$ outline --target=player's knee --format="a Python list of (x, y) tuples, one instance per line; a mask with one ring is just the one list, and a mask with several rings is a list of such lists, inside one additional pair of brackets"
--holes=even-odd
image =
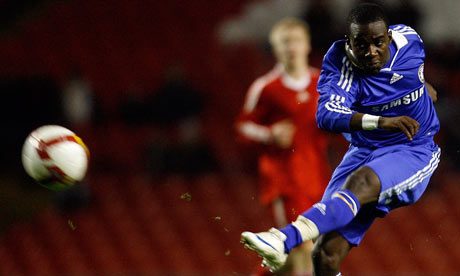
[(337, 252), (333, 252), (327, 249), (327, 247), (321, 243), (316, 243), (312, 251), (312, 259), (313, 263), (316, 273), (321, 272), (328, 271), (332, 271), (339, 270), (341, 261), (344, 258)]
[(343, 187), (344, 188), (350, 190), (358, 199), (361, 205), (378, 200), (378, 198), (380, 191), (380, 181), (378, 177), (375, 172), (371, 169), (367, 167), (363, 166), (351, 174), (348, 178)]

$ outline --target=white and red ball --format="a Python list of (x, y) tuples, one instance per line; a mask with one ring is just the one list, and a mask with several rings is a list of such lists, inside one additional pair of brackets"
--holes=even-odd
[(64, 190), (74, 185), (83, 179), (86, 175), (89, 159), (89, 153), (88, 149), (81, 139), (73, 132), (66, 128), (56, 125), (45, 125), (35, 130), (27, 137), (22, 150), (22, 162), (26, 172), (30, 176), (41, 185), (52, 190)]

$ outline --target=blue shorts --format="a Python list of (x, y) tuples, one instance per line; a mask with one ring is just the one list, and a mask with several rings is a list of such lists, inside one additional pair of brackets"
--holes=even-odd
[(412, 145), (406, 144), (394, 145), (376, 149), (351, 146), (345, 155), (340, 165), (336, 168), (323, 196), (323, 200), (330, 199), (333, 193), (342, 188), (348, 176), (353, 172), (362, 166), (366, 166), (372, 169), (376, 173), (380, 180), (381, 184), (381, 191), (379, 199), (377, 203), (363, 206), (356, 217), (347, 225), (337, 230), (347, 241), (353, 245), (358, 245), (373, 222), (376, 217), (383, 217), (393, 209), (414, 203), (419, 199), (427, 187), (428, 183), (440, 160), (440, 148), (433, 142), (420, 145)]

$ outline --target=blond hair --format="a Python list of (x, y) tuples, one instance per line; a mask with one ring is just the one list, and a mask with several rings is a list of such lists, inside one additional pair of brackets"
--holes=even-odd
[(276, 33), (280, 31), (280, 30), (292, 28), (299, 28), (303, 30), (308, 40), (310, 39), (310, 29), (308, 23), (298, 18), (292, 17), (286, 17), (275, 23), (271, 29), (269, 36), (269, 41), (272, 46), (274, 43)]

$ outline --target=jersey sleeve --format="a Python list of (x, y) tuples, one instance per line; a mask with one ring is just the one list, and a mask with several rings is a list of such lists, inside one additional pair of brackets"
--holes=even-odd
[(356, 100), (357, 83), (354, 79), (354, 74), (351, 62), (346, 57), (341, 50), (342, 56), (336, 53), (338, 45), (334, 44), (325, 56), (323, 62), (321, 73), (318, 83), (317, 90), (319, 94), (318, 105), (316, 115), (317, 124), (319, 128), (337, 133), (350, 132), (350, 121), (352, 116), (355, 111), (351, 110), (351, 106)]
[(267, 103), (267, 96), (265, 90), (265, 82), (260, 79), (254, 82), (249, 89), (245, 99), (245, 102), (236, 122), (235, 127), (238, 135), (239, 141), (248, 144), (260, 143), (265, 144), (269, 143), (271, 137), (271, 133), (270, 129), (267, 125), (263, 124), (263, 120), (266, 116), (269, 110)]
[(400, 52), (400, 56), (403, 56), (397, 62), (401, 64), (410, 63), (408, 66), (412, 65), (413, 62), (419, 63), (423, 63), (425, 59), (425, 50), (423, 41), (417, 32), (412, 28), (402, 24), (390, 26), (393, 36), (393, 40), (397, 45)]

